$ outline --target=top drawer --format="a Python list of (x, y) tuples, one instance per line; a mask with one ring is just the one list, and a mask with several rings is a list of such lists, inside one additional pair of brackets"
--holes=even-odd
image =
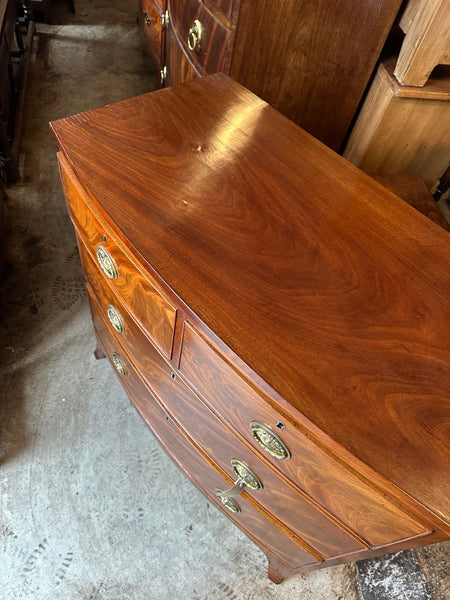
[[(180, 370), (193, 387), (218, 414), (234, 428), (235, 433), (251, 443), (260, 454), (270, 460), (275, 469), (287, 477), (354, 531), (373, 547), (381, 546), (428, 533), (426, 529), (408, 516), (342, 466), (286, 420), (217, 353), (190, 325), (186, 323), (180, 362)], [(263, 448), (261, 442), (275, 454), (281, 455), (285, 452), (285, 459), (278, 459)], [(253, 437), (251, 423), (256, 423), (255, 427), (261, 427), (255, 433), (260, 442)], [(269, 436), (274, 437), (274, 444), (270, 441)]]
[(207, 74), (212, 74), (221, 71), (227, 73), (229, 66), (231, 35), (230, 30), (226, 27), (198, 0), (186, 0), (182, 2), (178, 2), (171, 4), (170, 18), (174, 32), (186, 55), (190, 57), (195, 67), (199, 67)]
[(124, 251), (115, 241), (111, 234), (110, 228), (101, 223), (94, 214), (95, 209), (67, 163), (59, 153), (58, 158), (63, 186), (68, 207), (75, 226), (91, 254), (123, 301), (135, 317), (142, 328), (167, 356), (171, 356), (176, 314), (176, 310), (162, 295)]

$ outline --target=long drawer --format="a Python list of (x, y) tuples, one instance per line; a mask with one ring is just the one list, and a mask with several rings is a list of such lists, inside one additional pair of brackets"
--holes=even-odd
[(84, 249), (88, 251), (103, 271), (104, 279), (112, 285), (125, 304), (132, 308), (134, 314), (141, 326), (167, 356), (171, 355), (176, 315), (176, 310), (149, 279), (148, 275), (141, 272), (140, 268), (125, 252), (118, 244), (113, 233), (108, 225), (95, 216), (95, 207), (64, 160), (58, 155), (62, 181), (67, 203), (74, 226), (84, 243)]
[[(403, 512), (337, 462), (298, 429), (293, 427), (267, 400), (244, 380), (199, 334), (188, 323), (185, 327), (180, 365), (180, 371), (211, 408), (215, 411), (259, 453), (272, 462), (273, 466), (364, 539), (370, 546), (375, 547), (426, 534), (428, 530)], [(285, 450), (289, 456), (282, 457)]]
[(120, 343), (116, 340), (102, 314), (102, 310), (91, 292), (89, 297), (95, 330), (104, 350), (112, 364), (116, 366), (116, 371), (124, 388), (140, 414), (161, 444), (177, 465), (208, 497), (216, 505), (263, 549), (270, 548), (271, 552), (286, 564), (297, 569), (317, 564), (317, 560), (291, 540), (247, 502), (241, 502), (241, 512), (231, 513), (221, 504), (213, 491), (217, 488), (225, 489), (232, 484), (232, 478), (223, 478), (203, 457), (183, 433), (178, 425), (162, 407), (160, 403), (142, 381), (129, 356)]

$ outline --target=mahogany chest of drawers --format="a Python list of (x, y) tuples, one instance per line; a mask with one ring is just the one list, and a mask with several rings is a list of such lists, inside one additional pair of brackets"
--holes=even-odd
[(161, 72), (163, 84), (172, 85), (221, 71), (242, 84), (313, 135), (337, 151), (341, 146), (401, 5), (401, 0), (315, 0), (256, 1), (252, 0), (139, 0), (140, 21), (146, 47)]
[(275, 581), (294, 573), (442, 540), (449, 537), (448, 442), (450, 373), (449, 324), (450, 240), (448, 234), (225, 75), (214, 75), (56, 121), (50, 125), (59, 144), (59, 163), (64, 191), (77, 236), (98, 343), (97, 356), (107, 354), (133, 404), (156, 437), (183, 472), (264, 550), (269, 559), (269, 576)]

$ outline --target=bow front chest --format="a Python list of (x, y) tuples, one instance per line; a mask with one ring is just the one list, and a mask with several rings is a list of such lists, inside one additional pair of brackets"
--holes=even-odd
[(294, 573), (443, 540), (449, 538), (448, 439), (450, 377), (449, 319), (450, 240), (448, 234), (235, 82), (220, 73), (56, 121), (50, 124), (59, 144), (58, 159), (65, 196), (77, 237), (98, 344), (97, 356), (107, 355), (133, 403), (156, 437), (181, 470), (268, 555), (270, 579), (277, 582)]

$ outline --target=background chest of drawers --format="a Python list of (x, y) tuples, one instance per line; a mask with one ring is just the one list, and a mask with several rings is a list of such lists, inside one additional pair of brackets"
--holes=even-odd
[(450, 242), (446, 233), (308, 135), (261, 100), (223, 75), (215, 75), (54, 122), (51, 126), (61, 148), (58, 156), (64, 191), (77, 236), (98, 343), (97, 356), (107, 354), (132, 402), (167, 452), (190, 479), (264, 550), (269, 559), (269, 576), (275, 581), (294, 573), (432, 542), (448, 538), (448, 442), (444, 425), (449, 413), (450, 368), (447, 343), (450, 319), (448, 299)]
[[(162, 45), (156, 42), (157, 49), (150, 54), (162, 72), (162, 77), (168, 85), (180, 83), (202, 75), (223, 72), (249, 89), (336, 151), (340, 148), (401, 4), (401, 0), (380, 0), (376, 1), (344, 0), (311, 2), (307, 0), (268, 1), (236, 0), (140, 0), (141, 27), (148, 39), (162, 40)], [(152, 6), (156, 7), (159, 18), (146, 22)], [(160, 35), (162, 13), (164, 18), (165, 31)]]

